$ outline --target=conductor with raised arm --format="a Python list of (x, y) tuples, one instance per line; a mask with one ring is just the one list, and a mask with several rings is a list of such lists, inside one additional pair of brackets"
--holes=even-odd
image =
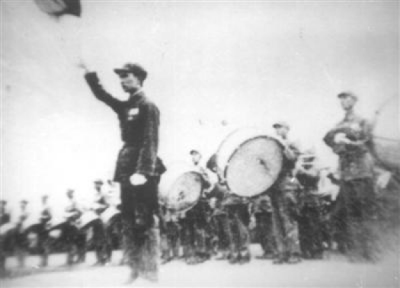
[(158, 184), (161, 172), (160, 163), (157, 157), (159, 134), (159, 111), (156, 105), (148, 99), (142, 89), (143, 84), (148, 75), (145, 69), (138, 64), (128, 63), (121, 67), (113, 70), (119, 77), (123, 90), (129, 94), (129, 98), (125, 101), (117, 99), (105, 91), (101, 85), (96, 72), (89, 72), (83, 64), (82, 66), (86, 71), (85, 77), (88, 84), (96, 98), (108, 105), (118, 116), (123, 145), (119, 153), (116, 166), (114, 181), (119, 182), (121, 187), (121, 209), (123, 220), (124, 253), (129, 258), (128, 262), (131, 268), (131, 274), (128, 282), (133, 282), (140, 276), (152, 281), (158, 281), (157, 250), (157, 237), (154, 220), (154, 216), (158, 210)]

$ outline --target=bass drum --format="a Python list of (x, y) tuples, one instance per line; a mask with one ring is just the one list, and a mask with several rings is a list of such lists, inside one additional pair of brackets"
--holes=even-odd
[(376, 156), (383, 166), (400, 174), (400, 150), (399, 111), (399, 103), (398, 97), (393, 97), (387, 100), (381, 108), (378, 115), (375, 120), (373, 133), (374, 139), (374, 148)]
[(162, 205), (169, 209), (176, 211), (184, 211), (190, 209), (197, 203), (201, 196), (203, 188), (203, 179), (201, 174), (185, 164), (181, 163), (177, 163), (168, 167), (167, 172), (162, 176), (160, 184), (159, 195), (159, 199)]
[(264, 192), (274, 184), (278, 177), (281, 171), (283, 163), (283, 152), (282, 145), (279, 140), (266, 134), (262, 131), (255, 129), (246, 128), (237, 130), (230, 134), (221, 144), (217, 152), (217, 160), (218, 172), (223, 179), (225, 179), (230, 191), (238, 196), (247, 197), (255, 196)]

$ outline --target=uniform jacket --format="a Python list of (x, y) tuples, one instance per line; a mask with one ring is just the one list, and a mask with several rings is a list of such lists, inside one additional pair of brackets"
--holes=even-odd
[(149, 100), (141, 90), (130, 97), (126, 102), (115, 98), (104, 90), (100, 83), (96, 73), (92, 72), (85, 75), (86, 80), (96, 98), (108, 105), (117, 115), (119, 120), (122, 141), (124, 142), (124, 146), (121, 150), (118, 157), (114, 180), (120, 182), (125, 180), (135, 173), (138, 173), (147, 176), (159, 176), (162, 172), (161, 162), (157, 159), (159, 120), (159, 111), (156, 105)]
[[(325, 143), (333, 149), (334, 153), (338, 154), (339, 158), (339, 170), (341, 179), (345, 181), (364, 178), (373, 178), (373, 160), (370, 151), (372, 144), (372, 137), (371, 126), (365, 119), (353, 114), (344, 116), (346, 117), (340, 122), (330, 131), (325, 135), (324, 139)], [(337, 133), (344, 133), (351, 140), (357, 142), (353, 145), (345, 144), (338, 144), (333, 141)]]

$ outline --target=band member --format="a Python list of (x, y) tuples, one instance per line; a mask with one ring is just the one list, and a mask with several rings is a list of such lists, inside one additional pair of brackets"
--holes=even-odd
[(112, 258), (112, 251), (114, 247), (121, 247), (122, 243), (122, 225), (121, 214), (119, 208), (120, 204), (120, 200), (118, 190), (116, 185), (110, 180), (108, 179), (104, 195), (107, 208), (103, 213), (102, 216), (103, 223), (105, 226), (107, 240), (106, 251), (106, 263), (110, 263)]
[(102, 180), (100, 179), (96, 179), (94, 182), (94, 191), (93, 208), (95, 212), (99, 215), (105, 211), (108, 207), (109, 206), (106, 200), (106, 198), (102, 190), (103, 184), (104, 184)]
[(19, 267), (22, 268), (25, 266), (25, 259), (28, 249), (28, 241), (26, 233), (24, 231), (24, 223), (29, 218), (30, 214), (27, 207), (29, 202), (25, 199), (20, 201), (19, 211), (17, 211), (17, 214), (15, 218), (16, 223), (15, 246), (15, 253), (17, 257)]
[(99, 179), (94, 181), (94, 192), (93, 201), (90, 208), (99, 216), (97, 219), (91, 222), (85, 230), (92, 229), (92, 236), (91, 243), (95, 251), (96, 257), (96, 261), (95, 266), (100, 265), (104, 265), (109, 261), (110, 253), (110, 249), (111, 244), (106, 234), (106, 230), (105, 226), (100, 218), (101, 214), (108, 208), (108, 204), (102, 190), (103, 185), (103, 181)]
[(299, 207), (300, 211), (299, 220), (298, 218), (299, 228), (300, 244), (303, 258), (314, 259), (321, 259), (323, 251), (322, 236), (322, 207), (321, 198), (318, 194), (319, 171), (315, 164), (315, 153), (308, 151), (300, 155), (296, 165), (295, 174), (303, 189), (301, 190)]
[(45, 268), (48, 264), (48, 256), (50, 252), (50, 242), (48, 229), (49, 223), (52, 218), (52, 211), (48, 203), (48, 195), (43, 195), (41, 199), (42, 200), (41, 205), (42, 203), (40, 214), (40, 224), (38, 230), (38, 240), (39, 252), (41, 255), (41, 261), (40, 266)]
[(200, 166), (201, 153), (193, 149), (190, 153), (192, 157), (193, 168), (201, 174), (202, 178), (202, 194), (198, 202), (191, 208), (183, 213), (180, 214), (180, 223), (182, 227), (184, 253), (185, 259), (188, 264), (198, 264), (210, 258), (210, 254), (207, 245), (207, 234), (208, 218), (210, 211), (207, 198), (204, 191), (210, 187), (208, 176), (205, 169)]
[(6, 224), (10, 222), (10, 213), (7, 208), (7, 201), (5, 200), (0, 200), (0, 226)]
[(339, 157), (340, 191), (337, 202), (344, 212), (342, 215), (345, 237), (347, 244), (348, 254), (351, 261), (358, 261), (363, 260), (374, 261), (376, 256), (374, 247), (375, 237), (372, 231), (372, 226), (376, 212), (375, 206), (376, 202), (373, 179), (373, 160), (371, 155), (372, 139), (371, 126), (366, 119), (359, 116), (353, 111), (358, 99), (356, 95), (350, 92), (343, 92), (338, 95), (341, 105), (345, 113), (344, 119), (337, 124), (334, 128), (325, 135), (324, 141)]
[(120, 183), (121, 191), (121, 209), (123, 221), (123, 234), (125, 238), (125, 251), (128, 256), (131, 269), (130, 282), (135, 281), (139, 275), (156, 282), (158, 278), (157, 247), (157, 231), (154, 226), (155, 215), (158, 214), (158, 185), (160, 178), (161, 168), (160, 163), (157, 159), (159, 122), (159, 111), (156, 105), (147, 98), (142, 88), (144, 82), (147, 77), (147, 71), (141, 66), (137, 64), (127, 63), (123, 67), (113, 70), (119, 77), (123, 90), (129, 94), (129, 99), (125, 101), (115, 98), (103, 89), (95, 72), (89, 72), (85, 66), (81, 65), (86, 71), (85, 78), (95, 97), (109, 106), (118, 115), (121, 132), (121, 137), (124, 144), (119, 154), (114, 180)]
[(249, 246), (250, 244), (250, 235), (249, 228), (250, 220), (249, 201), (244, 198), (231, 193), (229, 193), (222, 201), (222, 205), (227, 213), (230, 230), (229, 237), (230, 235), (230, 250), (229, 261), (231, 264), (240, 263), (242, 264), (250, 261), (251, 257)]
[[(10, 233), (1, 233), (0, 236), (0, 276), (4, 276), (6, 273), (6, 268), (5, 268), (7, 253), (9, 249), (10, 243), (11, 241), (8, 239), (12, 238)], [(7, 201), (5, 200), (0, 200), (0, 227), (2, 226), (10, 223), (11, 217), (10, 213), (7, 208)]]
[[(218, 181), (209, 194), (209, 198), (215, 198), (215, 205), (217, 209), (218, 216), (215, 214), (217, 222), (216, 224), (219, 237), (219, 249), (222, 254), (217, 258), (222, 259), (228, 258), (231, 264), (250, 262), (251, 256), (249, 248), (250, 242), (250, 236), (249, 229), (250, 219), (249, 202), (243, 198), (233, 194), (229, 191), (225, 181), (221, 177), (220, 173), (217, 172), (216, 156), (212, 156), (206, 165), (210, 170), (218, 175)], [(226, 252), (227, 245), (229, 250), (228, 256)]]
[(164, 264), (175, 259), (179, 258), (180, 238), (180, 232), (181, 228), (179, 224), (178, 215), (179, 217), (179, 212), (173, 211), (165, 207), (161, 207), (162, 211), (162, 215), (161, 219), (162, 225), (160, 225), (162, 254), (161, 257), (163, 261), (162, 263)]
[[(62, 234), (62, 239), (64, 239), (67, 246), (67, 265), (71, 265), (75, 263), (80, 263), (85, 261), (85, 252), (86, 238), (84, 234), (79, 231), (78, 227), (78, 221), (82, 214), (82, 212), (75, 197), (75, 191), (72, 189), (68, 189), (66, 193), (67, 199), (67, 204), (64, 210), (66, 222), (63, 227)], [(77, 259), (74, 261), (76, 255)]]
[(218, 176), (218, 181), (214, 186), (209, 193), (210, 204), (212, 211), (212, 222), (215, 232), (217, 239), (217, 260), (228, 260), (230, 255), (230, 244), (231, 234), (227, 212), (222, 205), (222, 202), (229, 192), (219, 174), (217, 173), (216, 154), (213, 154), (207, 162), (206, 167), (213, 173)]
[(299, 154), (299, 149), (288, 138), (288, 133), (290, 129), (288, 124), (284, 122), (278, 122), (273, 125), (279, 138), (284, 146), (284, 161), (281, 173), (278, 179), (270, 190), (273, 216), (273, 228), (277, 252), (277, 256), (273, 263), (278, 264), (285, 263), (289, 263), (293, 264), (301, 261), (300, 254), (299, 236), (297, 218), (299, 214), (298, 207), (298, 196), (301, 186), (293, 175), (293, 170)]
[(255, 198), (252, 204), (252, 218), (254, 216), (255, 226), (257, 237), (261, 245), (263, 251), (263, 255), (256, 257), (259, 259), (273, 259), (276, 254), (276, 248), (275, 241), (273, 235), (272, 209), (271, 199), (269, 194), (265, 193)]

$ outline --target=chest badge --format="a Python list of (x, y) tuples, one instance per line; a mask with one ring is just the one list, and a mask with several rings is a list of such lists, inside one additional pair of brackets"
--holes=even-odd
[(127, 118), (128, 120), (132, 120), (136, 118), (137, 118), (137, 117), (139, 114), (139, 108), (132, 108), (128, 110), (127, 114)]

